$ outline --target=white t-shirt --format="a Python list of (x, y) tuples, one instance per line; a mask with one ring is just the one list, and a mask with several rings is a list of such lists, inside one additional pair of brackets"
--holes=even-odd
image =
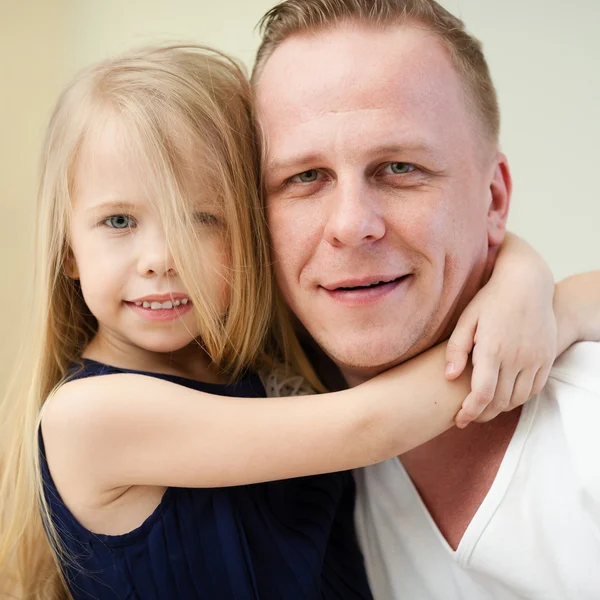
[(393, 459), (356, 472), (357, 488), (357, 531), (364, 554), (371, 586), (376, 600), (504, 600), (526, 599), (547, 600), (600, 600), (600, 344), (587, 342), (575, 345), (556, 361), (547, 384), (539, 396), (527, 403), (492, 486), (468, 527), (456, 551), (450, 548), (432, 519), (400, 461)]

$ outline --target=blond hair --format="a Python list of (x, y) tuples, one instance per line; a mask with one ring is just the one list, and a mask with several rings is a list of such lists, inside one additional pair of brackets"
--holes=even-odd
[(285, 0), (268, 11), (259, 22), (262, 42), (257, 52), (252, 78), (254, 82), (258, 80), (266, 62), (279, 45), (292, 35), (329, 29), (342, 23), (351, 22), (382, 28), (406, 24), (416, 24), (424, 26), (438, 37), (449, 52), (454, 66), (465, 83), (468, 98), (488, 140), (497, 145), (500, 128), (500, 117), (497, 96), (482, 49), (481, 43), (466, 31), (464, 23), (433, 0)]
[[(44, 600), (69, 597), (59, 566), (62, 551), (42, 491), (37, 438), (42, 404), (66, 375), (69, 365), (78, 360), (98, 328), (96, 320), (85, 305), (78, 282), (65, 273), (69, 254), (69, 215), (75, 182), (74, 171), (82, 146), (106, 119), (116, 116), (125, 126), (137, 162), (147, 167), (149, 197), (163, 218), (168, 245), (201, 322), (201, 343), (217, 366), (234, 378), (246, 369), (255, 369), (262, 363), (264, 345), (271, 320), (273, 303), (272, 280), (264, 218), (258, 190), (258, 161), (252, 122), (249, 84), (241, 68), (227, 56), (196, 45), (171, 45), (133, 52), (85, 70), (70, 84), (60, 98), (47, 129), (37, 207), (34, 307), (29, 321), (32, 335), (17, 377), (0, 408), (0, 442), (2, 446), (0, 470), (0, 596)], [(203, 169), (208, 191), (221, 207), (226, 238), (230, 248), (230, 301), (226, 316), (218, 313), (211, 298), (203, 296), (202, 282), (195, 276), (202, 261), (190, 209), (195, 199), (185, 197), (185, 184), (191, 168)], [(189, 154), (197, 149), (202, 162), (194, 166)]]

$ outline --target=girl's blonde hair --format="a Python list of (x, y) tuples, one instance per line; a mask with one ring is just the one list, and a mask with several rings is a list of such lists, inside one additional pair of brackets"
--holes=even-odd
[[(143, 49), (84, 70), (64, 91), (52, 116), (44, 146), (42, 171), (38, 197), (34, 303), (30, 321), (31, 342), (0, 411), (0, 442), (2, 446), (0, 469), (0, 598), (52, 599), (69, 597), (57, 564), (60, 548), (41, 489), (37, 436), (42, 403), (63, 379), (70, 364), (77, 361), (95, 333), (98, 324), (84, 303), (78, 283), (65, 272), (69, 256), (69, 219), (76, 164), (83, 144), (110, 118), (117, 118), (127, 131), (128, 144), (145, 173), (148, 195), (163, 219), (168, 243), (179, 273), (199, 315), (202, 345), (217, 366), (233, 378), (244, 370), (257, 368), (264, 359), (263, 350), (273, 309), (273, 287), (265, 225), (258, 190), (258, 158), (253, 131), (249, 85), (241, 68), (226, 56), (198, 45), (174, 45)], [(197, 198), (185, 197), (191, 169), (201, 169), (208, 201), (217, 206), (230, 253), (228, 276), (230, 300), (226, 315), (219, 314), (212, 299), (204, 296), (200, 272), (211, 267), (203, 263), (192, 213)]]

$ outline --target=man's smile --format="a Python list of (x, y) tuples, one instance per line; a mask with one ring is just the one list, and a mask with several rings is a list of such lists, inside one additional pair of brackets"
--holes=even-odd
[(411, 273), (399, 276), (374, 276), (363, 278), (346, 280), (331, 284), (319, 286), (328, 296), (334, 300), (347, 306), (361, 306), (373, 303), (383, 299), (396, 290), (406, 289), (409, 283), (413, 278)]

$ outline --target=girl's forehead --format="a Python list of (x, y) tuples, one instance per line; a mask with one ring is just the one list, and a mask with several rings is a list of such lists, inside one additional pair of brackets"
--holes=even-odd
[(87, 175), (94, 172), (108, 174), (112, 172), (116, 173), (127, 170), (139, 168), (142, 163), (135, 157), (133, 138), (130, 132), (119, 117), (108, 117), (100, 119), (89, 126), (84, 135), (76, 159), (75, 170)]
[(127, 138), (122, 130), (113, 119), (104, 123), (102, 127), (97, 126), (89, 131), (82, 144), (74, 166), (75, 202), (88, 200), (98, 196), (130, 198), (143, 195), (144, 181), (144, 167), (142, 162), (136, 159)]
[(157, 145), (158, 140), (151, 137), (146, 139), (122, 118), (116, 115), (111, 115), (91, 126), (83, 140), (74, 167), (74, 202), (93, 201), (99, 197), (114, 198), (135, 203), (160, 196), (169, 183), (176, 184), (185, 197), (201, 202), (214, 201), (216, 188), (214, 178), (210, 176), (212, 169), (207, 168), (209, 157), (201, 141), (195, 139), (181, 127), (175, 129), (162, 139), (163, 144)]
[(165, 114), (160, 118), (149, 117), (133, 119), (109, 109), (102, 112), (87, 128), (80, 151), (82, 160), (91, 159), (102, 162), (104, 166), (111, 166), (115, 163), (125, 162), (127, 167), (151, 167), (165, 159), (175, 167), (181, 170), (188, 168), (191, 172), (199, 162), (211, 159), (207, 141), (178, 116)]

